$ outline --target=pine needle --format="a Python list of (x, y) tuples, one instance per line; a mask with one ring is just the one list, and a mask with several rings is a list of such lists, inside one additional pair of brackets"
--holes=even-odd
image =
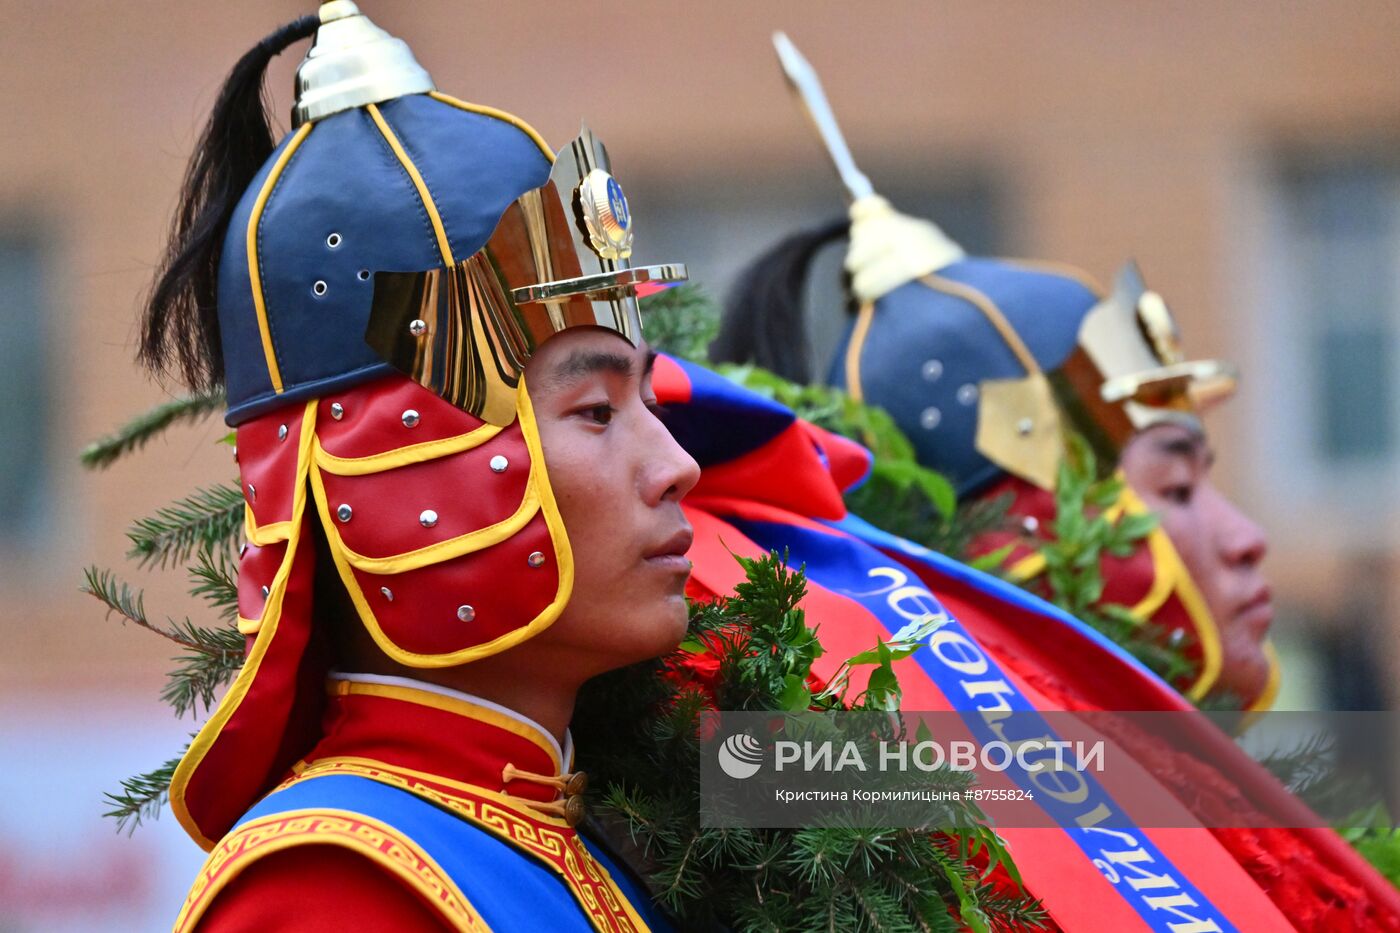
[[(90, 566), (84, 570), (85, 582), (79, 589), (106, 605), (108, 618), (115, 613), (122, 619), (161, 636), (188, 650), (206, 653), (232, 651), (212, 636), (213, 630), (203, 629), (186, 619), (181, 622), (169, 621), (167, 628), (151, 622), (145, 614), (143, 593), (118, 580), (113, 572)], [(241, 642), (237, 649), (241, 657), (242, 647)]]
[(120, 427), (117, 431), (88, 445), (80, 454), (81, 464), (91, 469), (103, 469), (127, 454), (141, 448), (175, 424), (183, 422), (198, 422), (224, 409), (227, 400), (221, 390), (210, 394), (199, 394), (175, 399), (157, 406)]
[(183, 750), (180, 756), (168, 761), (153, 771), (136, 775), (121, 781), (121, 791), (104, 793), (104, 800), (113, 808), (102, 814), (116, 821), (118, 833), (124, 831), (129, 835), (145, 820), (155, 820), (168, 800), (168, 793), (173, 774), (183, 755)]
[(194, 563), (188, 569), (192, 585), (189, 594), (201, 598), (212, 609), (216, 611), (220, 619), (231, 624), (236, 621), (238, 606), (237, 569), (232, 556), (227, 550), (202, 549), (195, 558)]
[(230, 550), (243, 532), (245, 502), (240, 486), (235, 482), (195, 490), (193, 494), (161, 508), (152, 516), (136, 521), (126, 534), (133, 545), (127, 555), (137, 561), (139, 566), (178, 564), (187, 561), (198, 550)]

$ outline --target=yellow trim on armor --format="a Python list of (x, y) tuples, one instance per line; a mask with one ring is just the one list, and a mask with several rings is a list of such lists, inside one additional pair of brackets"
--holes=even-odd
[(294, 153), (309, 135), (314, 124), (308, 122), (298, 129), (271, 169), (253, 205), (246, 232), (246, 248), (253, 301), (270, 380), (275, 393), (280, 395), (284, 391), (280, 370), (272, 340), (263, 291), (258, 258), (258, 232), (262, 214), (273, 189)]
[[(368, 859), (418, 893), (422, 899), (435, 908), (456, 930), (489, 932), (490, 928), (450, 876), (410, 838), (386, 823), (365, 815), (336, 808), (309, 808), (283, 812), (247, 822), (228, 835), (207, 859), (175, 922), (175, 933), (194, 929), (220, 892), (248, 867), (263, 857), (300, 845), (336, 845)], [(210, 881), (206, 876), (212, 871), (218, 871)], [(383, 850), (390, 845), (393, 855)]]
[(1035, 375), (1041, 372), (1040, 366), (1013, 327), (996, 304), (987, 296), (976, 288), (930, 273), (918, 280), (933, 290), (963, 299), (977, 308), (995, 329), (1029, 375)]
[(1173, 591), (1188, 613), (1202, 654), (1202, 667), (1198, 678), (1184, 693), (1190, 699), (1197, 701), (1203, 699), (1219, 678), (1223, 661), (1223, 653), (1218, 629), (1205, 601), (1167, 535), (1159, 529), (1152, 534), (1159, 535), (1164, 545), (1152, 549), (1157, 576), (1168, 575), (1173, 579)]
[(845, 372), (848, 394), (857, 402), (863, 401), (863, 392), (861, 380), (860, 358), (873, 321), (874, 301), (866, 301), (860, 306), (850, 340), (847, 347), (845, 358)]
[(1281, 682), (1281, 665), (1272, 641), (1266, 639), (1261, 646), (1269, 663), (1269, 673), (1265, 686), (1257, 698), (1246, 709), (1251, 715), (1245, 719), (1244, 727), (1248, 727), (1258, 715), (1271, 709), (1277, 697)]
[(215, 710), (191, 743), (172, 776), (169, 793), (170, 807), (177, 820), (190, 836), (208, 852), (216, 842), (205, 835), (190, 814), (185, 803), (185, 790), (192, 776), (251, 687), (278, 627), (284, 595), (295, 557), (307, 498), (305, 488), (311, 461), (311, 441), (315, 433), (316, 401), (305, 405), (299, 440), (296, 483), (293, 505), (292, 531), (284, 558), (272, 581), (254, 642), (240, 671)]
[(1045, 559), (1042, 553), (1036, 552), (1025, 557), (1011, 566), (1008, 570), (1008, 574), (1013, 581), (1019, 583), (1032, 579), (1045, 571)]
[[(309, 471), (317, 506), (333, 560), (363, 624), (379, 648), (394, 661), (416, 668), (439, 668), (459, 665), (503, 651), (529, 638), (551, 625), (560, 616), (572, 593), (574, 567), (568, 537), (552, 491), (526, 383), (523, 375), (518, 389), (517, 414), (532, 464), (521, 509), (511, 519), (445, 542), (402, 555), (379, 559), (365, 558), (346, 549), (330, 513), (324, 485), (318, 470)], [(506, 540), (533, 517), (536, 511), (543, 513), (554, 550), (559, 582), (554, 599), (534, 620), (485, 643), (446, 653), (428, 654), (408, 651), (395, 644), (383, 631), (354, 574), (356, 568), (372, 573), (395, 573), (450, 559)], [(435, 549), (449, 549), (446, 555), (434, 553), (433, 560), (424, 559), (424, 553)], [(503, 530), (517, 520), (518, 524), (506, 535)], [(523, 521), (518, 519), (529, 504), (529, 513)]]
[[(549, 756), (557, 771), (562, 771), (563, 763), (550, 742), (535, 729), (520, 720), (491, 709), (462, 699), (424, 690), (398, 685), (332, 679), (327, 684), (327, 693), (332, 696), (363, 695), (398, 700), (436, 709), (471, 719), (479, 720), (529, 741)], [(464, 788), (475, 785), (459, 784), (443, 778), (443, 782)]]
[(448, 268), (455, 264), (449, 240), (442, 221), (431, 194), (418, 170), (375, 104), (371, 103), (366, 105), (366, 109), (396, 157), (409, 176), (429, 217), (444, 264)]
[(410, 551), (385, 557), (370, 557), (351, 550), (344, 542), (331, 517), (328, 499), (319, 470), (313, 470), (311, 476), (319, 511), (334, 553), (355, 569), (378, 575), (398, 574), (428, 566), (480, 551), (509, 539), (527, 525), (539, 510), (540, 503), (527, 484), (526, 494), (515, 513), (495, 524)]
[(540, 134), (521, 118), (507, 112), (492, 107), (466, 102), (437, 91), (431, 91), (428, 96), (442, 103), (464, 110), (492, 117), (510, 124), (524, 132), (534, 141), (541, 151), (552, 163), (555, 159), (555, 154)]
[[(1201, 649), (1201, 669), (1196, 679), (1183, 693), (1195, 702), (1201, 700), (1218, 680), (1223, 660), (1223, 653), (1218, 628), (1204, 600), (1166, 532), (1159, 526), (1149, 533), (1147, 539), (1154, 572), (1152, 585), (1147, 595), (1128, 611), (1141, 622), (1148, 621), (1174, 593), (1186, 611)], [(1148, 514), (1151, 510), (1124, 481), (1123, 490), (1117, 503), (1104, 513), (1112, 521), (1119, 513)], [(1014, 582), (1021, 583), (1037, 576), (1045, 570), (1045, 559), (1040, 553), (1033, 553), (1015, 563), (1008, 572)], [(1122, 479), (1121, 469), (1116, 475)]]
[(434, 440), (358, 458), (343, 458), (326, 452), (317, 437), (314, 449), (315, 463), (325, 472), (341, 476), (371, 474), (431, 460), (472, 449), (494, 438), (503, 428), (495, 425), (484, 424), (470, 432), (452, 437)]
[(1096, 298), (1102, 299), (1107, 292), (1096, 278), (1086, 271), (1071, 264), (1050, 260), (1041, 260), (999, 257), (1000, 261), (1012, 266), (1034, 271), (1056, 274), (1075, 280), (1094, 294)]
[(245, 515), (244, 530), (247, 541), (260, 547), (288, 540), (291, 534), (292, 522), (288, 520), (257, 526), (252, 509), (245, 504)]
[[(1172, 593), (1175, 582), (1166, 575), (1154, 569), (1153, 583), (1147, 594), (1135, 605), (1129, 609), (1129, 613), (1141, 621), (1145, 621), (1155, 614), (1165, 603)], [(1167, 549), (1174, 549), (1170, 539), (1159, 526), (1147, 534), (1147, 543), (1154, 568), (1161, 568), (1164, 563), (1170, 563), (1170, 558), (1167, 553)]]

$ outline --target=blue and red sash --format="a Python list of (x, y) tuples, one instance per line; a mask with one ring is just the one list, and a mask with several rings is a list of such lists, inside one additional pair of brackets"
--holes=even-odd
[[(458, 929), (504, 931), (624, 929), (611, 922), (597, 927), (555, 871), (496, 835), (414, 793), (356, 774), (329, 774), (295, 781), (266, 797), (241, 818), (232, 832), (214, 849), (176, 929), (191, 928), (223, 885), (260, 854), (299, 844), (343, 845), (375, 862), (434, 906), (451, 926)], [(651, 930), (671, 929), (639, 885), (594, 844), (584, 838), (584, 845), (612, 878), (620, 891)], [(616, 922), (620, 911), (608, 910)]]
[[(889, 639), (929, 611), (949, 618), (936, 634), (938, 645), (926, 644), (896, 666), (907, 710), (956, 710), (984, 743), (997, 737), (987, 712), (1003, 707), (1020, 713), (1020, 723), (1044, 723), (1035, 713), (1057, 707), (1021, 674), (1040, 668), (1071, 680), (1085, 676), (1112, 682), (1094, 695), (1116, 709), (1185, 709), (1177, 693), (1096, 632), (1030, 594), (869, 526), (844, 512), (836, 477), (860, 478), (862, 449), (773, 410), (780, 407), (697, 367), (668, 360), (657, 368), (656, 385), (660, 399), (675, 406), (667, 416), (679, 438), (705, 438), (694, 449), (705, 473), (684, 506), (698, 534), (691, 552), (697, 589), (719, 595), (728, 592), (743, 576), (732, 555), (751, 556), (777, 551), (805, 570), (810, 589), (803, 606), (827, 649), (817, 676), (830, 676), (844, 659)], [(1093, 781), (1086, 790), (1087, 810), (1036, 794), (1059, 829), (1000, 829), (1032, 895), (1041, 898), (1053, 919), (1065, 930), (1244, 931), (1273, 931), (1291, 928), (1270, 900), (1205, 828), (1144, 831), (1133, 826), (1109, 792)], [(746, 408), (758, 415), (745, 431), (706, 430), (706, 422), (743, 422)]]

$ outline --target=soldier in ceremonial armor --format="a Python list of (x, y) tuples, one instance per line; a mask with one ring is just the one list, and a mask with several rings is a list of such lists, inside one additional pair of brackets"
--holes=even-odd
[(887, 410), (910, 439), (921, 463), (949, 477), (960, 500), (1009, 498), (1020, 533), (988, 534), (973, 544), (979, 554), (1010, 546), (1008, 567), (1022, 581), (1042, 577), (1046, 566), (1033, 545), (1050, 536), (1056, 514), (1055, 485), (1068, 430), (1087, 439), (1101, 466), (1120, 468), (1128, 483), (1112, 513), (1157, 513), (1162, 521), (1131, 555), (1104, 558), (1105, 601), (1126, 607), (1190, 664), (1174, 683), (1193, 701), (1258, 710), (1268, 708), (1278, 688), (1278, 666), (1266, 636), (1274, 612), (1261, 566), (1267, 547), (1264, 533), (1210, 482), (1212, 455), (1200, 414), (1234, 391), (1236, 372), (1227, 361), (1187, 359), (1172, 315), (1160, 295), (1146, 287), (1135, 264), (1127, 263), (1107, 292), (1089, 275), (1066, 264), (970, 256), (931, 222), (897, 212), (855, 167), (811, 69), (785, 36), (776, 40), (785, 69), (829, 144), (851, 198), (849, 220), (790, 236), (741, 273), (712, 353), (720, 360), (752, 362), (799, 381), (807, 379), (802, 283), (817, 252), (828, 243), (849, 237), (845, 263), (853, 314), (827, 371), (826, 382)]
[[(1400, 895), (1357, 853), (1215, 729), (1191, 714), (1191, 702), (1222, 702), (1254, 711), (1268, 708), (1278, 668), (1265, 639), (1272, 608), (1260, 573), (1264, 536), (1211, 485), (1202, 410), (1232, 392), (1236, 373), (1227, 363), (1186, 359), (1166, 305), (1129, 263), (1107, 291), (1065, 265), (971, 257), (932, 223), (898, 213), (856, 168), (810, 66), (781, 34), (775, 38), (785, 70), (824, 139), (852, 200), (849, 220), (788, 238), (742, 273), (710, 355), (719, 360), (755, 363), (802, 382), (806, 377), (803, 280), (818, 249), (849, 235), (846, 261), (853, 314), (825, 381), (887, 410), (910, 438), (920, 461), (950, 478), (960, 499), (1008, 495), (1019, 529), (976, 542), (983, 552), (1010, 546), (1008, 567), (1025, 582), (1045, 573), (1045, 561), (1028, 542), (1053, 534), (1057, 515), (1056, 484), (1070, 429), (1083, 435), (1101, 464), (1116, 465), (1128, 479), (1117, 502), (1099, 504), (1117, 515), (1159, 511), (1163, 522), (1130, 555), (1103, 557), (1104, 595), (1186, 652), (1191, 671), (1169, 686), (1093, 629), (1031, 597), (1024, 603), (965, 566), (846, 514), (837, 496), (796, 504), (792, 484), (762, 483), (768, 466), (751, 454), (746, 477), (706, 468), (687, 508), (698, 531), (693, 584), (723, 589), (703, 551), (708, 510), (746, 537), (726, 532), (727, 547), (779, 548), (805, 564), (810, 586), (827, 602), (845, 599), (840, 612), (825, 613), (824, 635), (864, 624), (863, 608), (895, 632), (913, 601), (935, 604), (964, 626), (958, 645), (977, 645), (970, 664), (959, 654), (956, 676), (943, 678), (934, 662), (900, 671), (906, 709), (957, 709), (987, 716), (1013, 709), (1174, 711), (1196, 738), (1203, 755), (1163, 755), (1148, 742), (1127, 742), (1165, 794), (1218, 809), (1205, 825), (1183, 832), (1135, 828), (1123, 838), (1159, 840), (1160, 852), (1130, 857), (1153, 865), (1150, 880), (1121, 871), (1124, 854), (1088, 844), (1073, 819), (1052, 830), (999, 825), (1030, 893), (1042, 898), (1056, 929), (1400, 930)], [(829, 437), (811, 457), (844, 491), (866, 475)], [(1000, 664), (996, 690), (965, 674)], [(1154, 888), (1172, 896), (1133, 899)]]
[[(234, 67), (190, 166), (175, 231), (144, 319), (142, 360), (203, 390), (225, 386), (246, 506), (246, 543), (239, 569), (238, 626), (249, 642), (245, 666), (180, 761), (169, 792), (173, 813), (209, 855), (176, 921), (176, 929), (635, 930), (666, 926), (642, 887), (598, 845), (578, 833), (585, 776), (574, 770), (568, 727), (577, 688), (592, 675), (670, 651), (685, 633), (690, 531), (679, 505), (699, 471), (653, 413), (652, 355), (640, 336), (637, 290), (685, 277), (684, 266), (631, 266), (632, 219), (601, 144), (587, 131), (557, 155), (518, 117), (441, 94), (404, 43), (375, 26), (348, 0), (335, 0), (268, 37)], [(316, 37), (298, 73), (292, 132), (274, 146), (261, 94), (267, 62), (293, 42)]]

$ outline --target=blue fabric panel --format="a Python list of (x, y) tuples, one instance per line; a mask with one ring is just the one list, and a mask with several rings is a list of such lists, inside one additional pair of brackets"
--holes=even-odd
[[(315, 396), (331, 387), (344, 387), (391, 371), (363, 341), (373, 294), (373, 272), (426, 270), (442, 266), (442, 256), (430, 218), (414, 184), (369, 114), (360, 108), (333, 115), (315, 124), (274, 185), (259, 222), (258, 257), (268, 321), (285, 391), (275, 395), (268, 375), (249, 282), (245, 242), (248, 217), (276, 155), (241, 199), (229, 229), (220, 269), (219, 311), (226, 362), (230, 425), (266, 410)], [(508, 122), (441, 103), (422, 94), (386, 102), (380, 110), (429, 187), (458, 262), (481, 249), (510, 202), (547, 181), (551, 163), (528, 135)]]
[[(561, 878), (539, 861), (489, 833), (411, 793), (366, 778), (350, 775), (329, 775), (298, 782), (265, 798), (250, 810), (239, 823), (289, 810), (333, 808), (352, 812), (384, 822), (411, 839), (449, 875), (492, 930), (504, 933), (511, 931), (591, 931), (591, 924)], [(651, 907), (635, 884), (629, 879), (625, 891), (645, 918)], [(625, 879), (607, 865), (620, 886)], [(662, 920), (658, 930), (667, 928)]]
[(483, 248), (507, 207), (523, 193), (546, 184), (553, 164), (525, 132), (497, 118), (463, 110), (424, 95), (412, 95), (381, 104), (381, 113), (414, 163), (429, 190), (444, 225), (455, 259), (460, 262)]
[[(1026, 372), (995, 328), (975, 306), (960, 298), (912, 281), (880, 299), (859, 362), (865, 401), (887, 409), (914, 444), (920, 462), (950, 477), (961, 496), (969, 495), (1005, 474), (976, 450), (979, 384), (986, 379), (1019, 378)], [(1075, 347), (1080, 323), (1098, 299), (1084, 284), (1066, 276), (1021, 268), (996, 259), (967, 258), (938, 271), (941, 277), (981, 290), (1003, 313), (1044, 370), (1053, 370), (1063, 363)], [(832, 362), (830, 376), (834, 384), (845, 387), (844, 358), (851, 334), (849, 330)], [(932, 379), (924, 367), (937, 360), (939, 372)]]
[(689, 378), (691, 386), (691, 401), (687, 404), (674, 406), (665, 412), (662, 419), (678, 442), (703, 468), (735, 459), (760, 447), (794, 423), (796, 417), (790, 409), (741, 386), (699, 365), (682, 360), (676, 360)]
[(222, 248), (217, 284), (218, 313), (229, 400), (228, 424), (236, 424), (233, 411), (241, 400), (269, 396), (273, 389), (267, 368), (257, 321), (250, 280), (246, 242), (246, 231), (254, 203), (272, 168), (293, 137), (289, 134), (276, 148), (239, 200), (229, 222)]

